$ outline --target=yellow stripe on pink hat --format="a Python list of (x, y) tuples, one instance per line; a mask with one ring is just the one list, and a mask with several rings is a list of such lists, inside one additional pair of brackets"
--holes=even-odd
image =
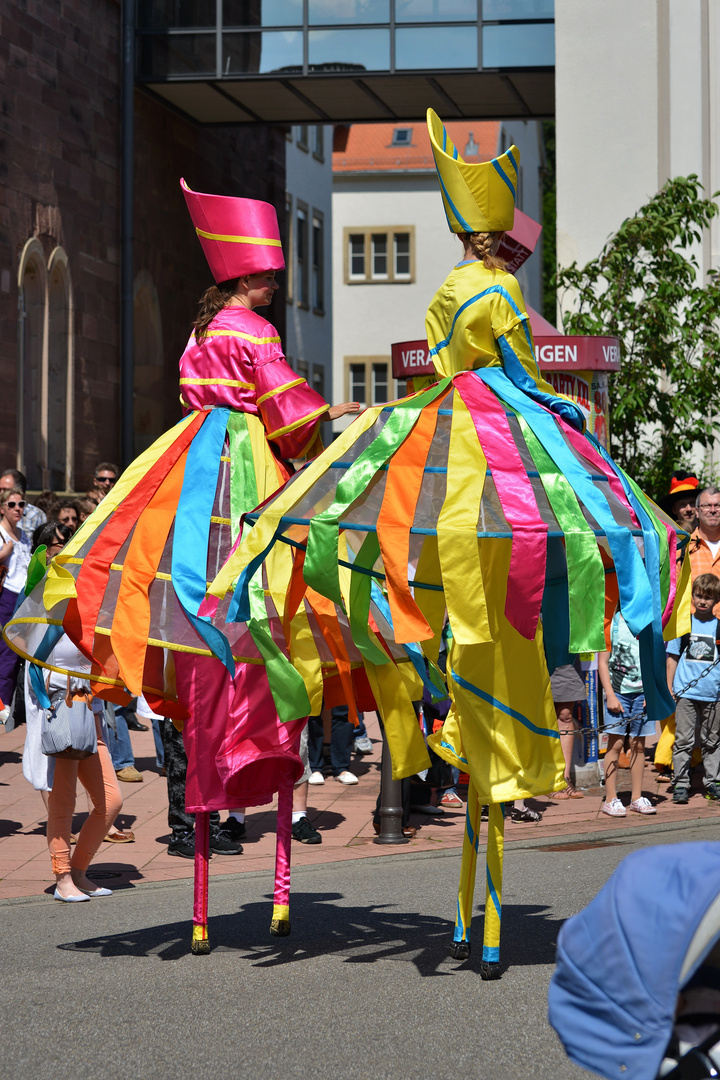
[(257, 200), (195, 192), (181, 179), (181, 186), (191, 218), (215, 281), (220, 282), (268, 270), (281, 270), (285, 266), (276, 211), (271, 204)]

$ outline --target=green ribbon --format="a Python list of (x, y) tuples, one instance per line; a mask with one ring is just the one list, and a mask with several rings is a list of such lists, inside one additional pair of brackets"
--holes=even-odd
[[(351, 575), (349, 621), (353, 641), (364, 658), (372, 664), (379, 665), (387, 663), (390, 659), (386, 652), (377, 645), (370, 633), (369, 622), (369, 612), (373, 579), (369, 574), (356, 572)], [(357, 554), (353, 568), (371, 570), (380, 555), (380, 547), (376, 531), (367, 535)]]
[(264, 661), (271, 691), (279, 717), (282, 723), (306, 717), (310, 714), (310, 702), (304, 682), (301, 676), (272, 638), (266, 607), (261, 567), (252, 579), (249, 586), (249, 598), (251, 617), (247, 624), (253, 639)]
[(24, 590), (25, 596), (29, 596), (33, 589), (43, 578), (47, 571), (47, 563), (46, 561), (47, 549), (45, 545), (40, 545), (35, 551), (32, 556), (28, 567), (27, 578)]
[(231, 413), (228, 420), (227, 430), (231, 462), (230, 477), (230, 510), (232, 543), (235, 543), (240, 533), (240, 524), (242, 516), (256, 507), (259, 501), (251, 440), (245, 413)]
[(641, 505), (648, 515), (659, 538), (660, 550), (660, 578), (661, 600), (663, 612), (667, 604), (669, 596), (671, 575), (669, 551), (669, 543), (666, 529), (659, 520), (653, 510), (650, 501), (634, 480), (623, 471), (623, 474)]
[(314, 517), (310, 523), (304, 569), (304, 580), (318, 592), (341, 606), (343, 602), (340, 589), (338, 565), (339, 521), (351, 504), (363, 494), (378, 471), (402, 444), (414, 426), (422, 409), (447, 391), (452, 380), (447, 378), (417, 396), (395, 406), (390, 417), (380, 432), (349, 468), (337, 486), (334, 501), (326, 510)]
[(552, 460), (523, 417), (518, 416), (524, 440), (537, 469), (551, 508), (564, 534), (565, 541), (568, 581), (570, 633), (569, 648), (570, 653), (603, 651), (605, 647), (604, 624), (605, 571), (596, 538), (586, 520), (571, 486), (565, 477), (560, 473)]

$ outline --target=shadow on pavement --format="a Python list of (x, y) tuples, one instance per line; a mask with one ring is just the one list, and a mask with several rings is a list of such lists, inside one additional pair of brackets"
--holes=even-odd
[[(333, 955), (342, 956), (347, 963), (372, 963), (382, 959), (406, 960), (414, 964), (420, 976), (449, 975), (453, 972), (439, 969), (448, 962), (453, 927), (449, 921), (429, 914), (398, 912), (393, 905), (355, 907), (333, 903), (344, 898), (339, 893), (294, 893), (291, 899), (292, 936), (280, 940), (268, 936), (272, 907), (270, 900), (246, 905), (236, 914), (211, 917), (207, 928), (212, 951), (220, 952), (234, 951), (257, 967), (271, 967)], [(563, 920), (550, 917), (546, 905), (508, 905), (503, 912), (502, 966), (554, 964), (557, 935)], [(190, 953), (191, 925), (189, 920), (151, 926), (129, 932), (64, 943), (57, 947), (66, 951), (96, 953), (103, 957), (142, 956), (168, 961), (181, 959)], [(459, 969), (477, 969), (482, 953), (482, 913), (475, 916), (475, 953)]]
[(0, 837), (6, 837), (14, 835), (23, 831), (24, 827), (23, 823), (7, 819), (0, 819)]

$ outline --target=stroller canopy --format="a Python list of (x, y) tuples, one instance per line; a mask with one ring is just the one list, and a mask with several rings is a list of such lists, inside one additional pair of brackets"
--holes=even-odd
[(672, 1032), (678, 992), (686, 985), (720, 937), (720, 843), (687, 843), (649, 848), (627, 856), (591, 903), (564, 925), (558, 939), (557, 964), (549, 990), (549, 1020), (559, 1036), (571, 1061), (610, 1080), (655, 1080)]

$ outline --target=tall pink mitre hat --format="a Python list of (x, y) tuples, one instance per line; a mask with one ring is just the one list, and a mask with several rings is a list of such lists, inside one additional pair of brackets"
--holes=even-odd
[(272, 205), (263, 201), (193, 192), (182, 178), (181, 185), (190, 215), (214, 279), (217, 283), (268, 270), (281, 270), (285, 266), (276, 211)]

